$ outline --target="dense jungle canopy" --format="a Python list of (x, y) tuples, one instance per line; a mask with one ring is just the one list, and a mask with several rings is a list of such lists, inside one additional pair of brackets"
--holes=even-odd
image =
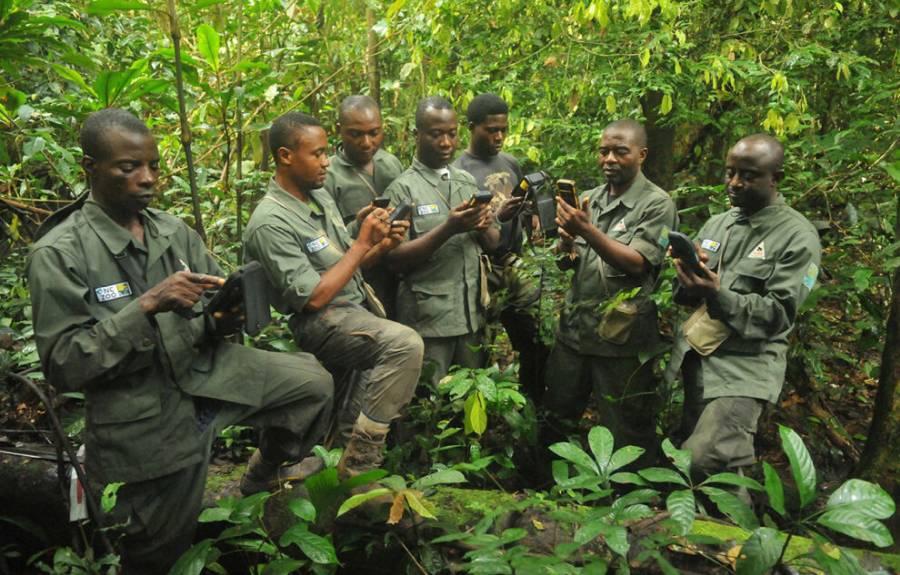
[[(226, 270), (239, 265), (242, 231), (272, 172), (265, 134), (272, 118), (293, 109), (319, 116), (333, 141), (337, 105), (348, 94), (370, 94), (382, 104), (386, 148), (407, 164), (414, 155), (413, 116), (419, 98), (446, 95), (460, 114), (461, 150), (465, 144), (464, 109), (476, 94), (494, 91), (510, 104), (510, 133), (505, 146), (526, 168), (576, 180), (582, 191), (603, 182), (595, 157), (600, 132), (609, 121), (625, 117), (643, 120), (650, 136), (645, 174), (675, 197), (684, 233), (693, 234), (709, 217), (729, 207), (722, 183), (726, 151), (740, 137), (762, 131), (779, 137), (786, 147), (786, 177), (780, 189), (787, 202), (808, 217), (820, 232), (823, 249), (821, 280), (805, 303), (792, 340), (787, 378), (781, 401), (761, 422), (760, 456), (782, 471), (796, 462), (781, 453), (777, 423), (789, 426), (802, 436), (823, 481), (833, 489), (846, 477), (867, 477), (897, 498), (900, 433), (896, 385), (900, 375), (900, 220), (898, 216), (900, 107), (898, 4), (891, 0), (578, 0), (574, 1), (474, 0), (0, 0), (0, 382), (0, 443), (43, 419), (44, 408), (7, 374), (41, 378), (32, 333), (23, 261), (39, 222), (87, 189), (79, 163), (78, 129), (88, 113), (107, 107), (127, 108), (146, 121), (158, 141), (163, 167), (156, 204), (197, 229)], [(477, 487), (527, 488), (529, 472), (505, 445), (534, 436), (520, 421), (534, 421), (534, 412), (493, 396), (486, 406), (488, 434), (473, 433), (467, 389), (414, 411), (408, 445), (389, 456), (395, 472), (425, 475), (435, 463), (465, 472)], [(542, 334), (551, 342), (567, 275), (546, 270)], [(672, 304), (669, 268), (657, 297), (666, 334), (687, 314)], [(274, 325), (253, 343), (271, 349), (295, 349), (285, 328)], [(502, 570), (487, 551), (464, 564), (470, 573), (512, 572), (510, 554)], [(677, 388), (667, 392), (660, 432), (677, 427), (680, 396)], [(511, 549), (517, 538), (471, 541), (467, 549)], [(494, 373), (495, 388), (515, 390), (515, 377)], [(547, 246), (536, 246), (527, 262), (539, 271)], [(515, 362), (501, 342), (494, 354), (502, 367)], [(655, 550), (640, 561), (656, 561), (663, 573), (670, 564)], [(614, 535), (600, 529), (582, 536), (581, 543), (602, 533), (615, 552)], [(776, 525), (733, 521), (750, 531)], [(80, 432), (77, 416), (66, 429), (74, 439)], [(666, 353), (651, 359), (664, 368)], [(753, 544), (766, 548), (765, 532)], [(484, 448), (487, 462), (471, 450)], [(79, 404), (76, 396), (56, 404)]]

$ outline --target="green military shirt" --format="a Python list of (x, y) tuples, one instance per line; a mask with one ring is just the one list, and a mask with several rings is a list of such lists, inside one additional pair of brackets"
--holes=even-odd
[[(571, 287), (566, 296), (565, 306), (560, 318), (559, 339), (582, 354), (615, 357), (637, 356), (640, 352), (652, 350), (659, 342), (656, 306), (649, 296), (654, 289), (668, 242), (667, 232), (677, 226), (677, 215), (674, 203), (667, 193), (655, 185), (639, 172), (629, 189), (618, 197), (611, 197), (605, 185), (585, 192), (581, 199), (587, 198), (593, 225), (613, 239), (638, 251), (650, 265), (650, 272), (642, 278), (627, 275), (602, 259), (581, 237), (576, 239), (577, 263)], [(603, 313), (603, 304), (621, 292), (638, 287), (643, 288), (631, 301), (638, 306), (638, 315), (626, 343), (618, 344), (599, 338), (598, 330)]]
[[(196, 234), (175, 217), (150, 208), (139, 213), (144, 227), (144, 243), (137, 241), (130, 232), (110, 219), (99, 204), (89, 200), (32, 246), (28, 266), (35, 337), (45, 375), (53, 385), (64, 391), (83, 391), (86, 399), (86, 461), (89, 473), (99, 481), (138, 481), (162, 476), (203, 460), (206, 444), (198, 431), (192, 395), (202, 396), (249, 405), (262, 405), (261, 389), (245, 384), (252, 374), (242, 354), (253, 350), (236, 345), (225, 360), (214, 351), (219, 344), (207, 345), (203, 317), (188, 319), (169, 311), (149, 317), (140, 310), (138, 297), (173, 273), (184, 270), (220, 275), (220, 270)], [(222, 361), (234, 362), (227, 378), (210, 381), (209, 372)], [(198, 301), (195, 312), (203, 308)]]
[(373, 175), (357, 167), (346, 158), (340, 145), (337, 153), (329, 158), (330, 162), (324, 187), (332, 197), (345, 223), (352, 221), (359, 210), (371, 203), (373, 199), (381, 196), (391, 182), (403, 172), (402, 164), (395, 156), (381, 149), (377, 150), (373, 158), (374, 168)]
[[(287, 314), (303, 311), (322, 274), (336, 264), (350, 247), (352, 240), (330, 195), (322, 188), (311, 191), (309, 202), (303, 202), (283, 189), (271, 178), (266, 194), (253, 212), (244, 234), (244, 248), (247, 261), (259, 261), (264, 268), (271, 287), (270, 302), (280, 313)], [(366, 298), (361, 274), (358, 270), (332, 301), (363, 304)]]
[[(477, 332), (484, 322), (480, 301), (480, 286), (481, 282), (480, 257), (482, 249), (478, 239), (479, 232), (474, 231), (454, 235), (417, 268), (402, 274), (397, 297), (397, 320), (416, 329), (422, 337), (452, 337)], [(414, 158), (412, 166), (393, 182), (385, 192), (394, 207), (404, 200), (412, 206), (409, 239), (413, 240), (429, 232), (447, 220), (450, 210), (469, 199), (478, 191), (471, 175), (452, 166), (447, 166), (449, 177), (445, 179), (436, 171)]]
[[(782, 387), (786, 366), (787, 338), (794, 325), (799, 308), (815, 284), (820, 264), (821, 249), (817, 232), (804, 216), (791, 208), (779, 197), (775, 203), (746, 218), (737, 207), (712, 217), (698, 232), (696, 239), (709, 258), (706, 266), (719, 272), (720, 288), (716, 296), (707, 301), (710, 317), (724, 322), (733, 332), (710, 356), (700, 358), (700, 376), (704, 399), (729, 396), (750, 397), (775, 403)], [(677, 372), (690, 345), (679, 332), (668, 370), (670, 379)], [(676, 300), (681, 299), (676, 285)]]

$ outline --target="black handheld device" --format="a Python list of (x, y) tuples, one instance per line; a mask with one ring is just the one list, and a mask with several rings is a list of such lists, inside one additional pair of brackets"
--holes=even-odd
[(524, 176), (515, 189), (511, 193), (512, 197), (521, 197), (526, 196), (527, 199), (532, 199), (536, 189), (543, 185), (551, 177), (544, 171), (539, 171)]
[(389, 217), (388, 222), (389, 225), (394, 223), (396, 221), (404, 221), (408, 220), (412, 210), (412, 206), (405, 201), (402, 201), (394, 210)]
[(388, 208), (390, 202), (390, 198), (384, 197), (380, 197), (373, 199), (372, 203), (375, 208), (380, 208), (384, 209)]
[(493, 198), (493, 194), (489, 191), (479, 191), (473, 195), (470, 202), (473, 206), (477, 204), (483, 204), (490, 203)]
[(707, 274), (701, 266), (700, 261), (693, 243), (689, 237), (682, 233), (675, 231), (669, 231), (668, 234), (669, 243), (672, 250), (672, 255), (680, 260), (696, 274), (701, 277), (705, 277)]
[(229, 313), (236, 307), (242, 306), (245, 318), (244, 325), (244, 331), (251, 336), (257, 335), (271, 320), (269, 304), (266, 294), (266, 280), (263, 268), (258, 262), (252, 262), (229, 274), (225, 284), (215, 293), (206, 306), (207, 313), (212, 315), (218, 312)]
[(557, 186), (557, 195), (561, 197), (567, 204), (576, 209), (580, 208), (574, 180), (564, 179), (559, 179), (556, 184)]

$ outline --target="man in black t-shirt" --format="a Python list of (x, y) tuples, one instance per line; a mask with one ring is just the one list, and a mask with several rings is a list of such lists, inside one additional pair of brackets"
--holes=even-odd
[(468, 106), (467, 115), (470, 138), (469, 147), (453, 162), (454, 166), (470, 173), (475, 179), (480, 190), (490, 191), (494, 196), (492, 207), (501, 225), (500, 248), (489, 254), (493, 270), (489, 277), (489, 287), (495, 302), (500, 291), (505, 291), (505, 296), (493, 306), (508, 335), (513, 347), (520, 355), (520, 381), (524, 390), (536, 403), (540, 401), (543, 389), (543, 367), (549, 352), (548, 348), (540, 342), (537, 315), (540, 293), (539, 287), (521, 272), (519, 255), (522, 251), (523, 236), (521, 223), (523, 198), (512, 198), (511, 194), (523, 176), (518, 161), (512, 156), (501, 151), (508, 129), (508, 104), (498, 96), (489, 93), (476, 96)]

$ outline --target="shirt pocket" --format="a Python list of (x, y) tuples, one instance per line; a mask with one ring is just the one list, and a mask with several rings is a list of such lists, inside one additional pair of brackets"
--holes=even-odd
[(101, 425), (105, 424), (128, 423), (145, 419), (159, 415), (161, 411), (161, 401), (159, 389), (161, 383), (151, 376), (149, 369), (129, 376), (122, 377), (110, 382), (99, 382), (97, 388), (90, 393), (87, 402), (89, 419), (92, 423)]
[(459, 307), (455, 305), (454, 296), (455, 291), (454, 286), (457, 282), (450, 280), (442, 280), (416, 284), (409, 286), (415, 298), (417, 324), (447, 322)]
[[(434, 204), (418, 204), (413, 208), (412, 219), (412, 227), (416, 237), (420, 237), (429, 232), (445, 221), (448, 216), (440, 210), (442, 209)], [(424, 210), (432, 210), (436, 208), (439, 210), (433, 213), (421, 214), (419, 211), (420, 208)]]
[(751, 260), (746, 258), (733, 269), (734, 277), (731, 282), (729, 287), (733, 292), (741, 294), (764, 294), (766, 283), (774, 273), (774, 263), (763, 260)]

